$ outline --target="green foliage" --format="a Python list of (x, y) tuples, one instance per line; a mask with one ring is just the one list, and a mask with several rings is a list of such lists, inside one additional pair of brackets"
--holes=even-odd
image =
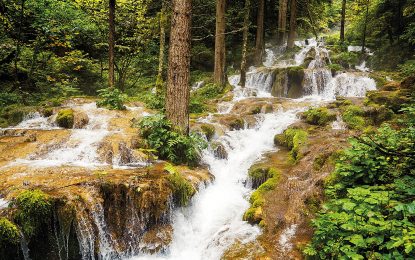
[(7, 219), (3, 217), (1, 218), (0, 219), (0, 249), (5, 247), (9, 244), (18, 244), (20, 240), (20, 232), (17, 226), (15, 225)]
[(15, 219), (16, 223), (20, 226), (24, 234), (29, 237), (33, 235), (37, 232), (41, 225), (45, 223), (50, 219), (50, 215), (52, 211), (52, 202), (49, 196), (40, 190), (26, 190), (19, 194), (16, 198), (13, 204), (17, 206), (17, 210), (15, 214)]
[(22, 97), (19, 94), (15, 93), (11, 93), (3, 92), (1, 93), (0, 94), (0, 107), (5, 107), (9, 105), (20, 103), (22, 101)]
[(101, 99), (97, 102), (97, 106), (102, 107), (104, 107), (113, 110), (125, 110), (126, 108), (124, 105), (124, 101), (127, 99), (126, 95), (122, 93), (119, 89), (115, 88), (104, 88), (106, 89), (102, 89), (98, 90), (98, 95)]
[(169, 160), (176, 164), (183, 164), (196, 165), (200, 160), (200, 151), (206, 147), (206, 142), (198, 134), (192, 133), (189, 135), (183, 135), (173, 130), (170, 122), (161, 114), (143, 118), (138, 124), (142, 136), (151, 148), (157, 151), (160, 158)]
[(320, 107), (322, 108), (312, 108), (303, 113), (303, 118), (306, 122), (310, 124), (324, 126), (333, 121), (336, 120), (336, 114), (335, 114), (331, 112), (326, 108), (324, 107)]
[(307, 132), (301, 129), (290, 128), (286, 130), (281, 134), (279, 134), (274, 137), (274, 144), (284, 146), (291, 150), (290, 155), (293, 161), (296, 162), (302, 157), (301, 150), (307, 143), (308, 136)]
[[(340, 158), (326, 188), (327, 202), (313, 223), (316, 230), (312, 241), (304, 250), (304, 254), (321, 259), (340, 259), (344, 258), (361, 259), (411, 259), (415, 257), (415, 205), (414, 201), (415, 195), (415, 156), (413, 152), (415, 148), (415, 119), (403, 121), (400, 129), (395, 129), (385, 123), (374, 135), (366, 134), (350, 140), (351, 146)], [(405, 109), (405, 115), (409, 118), (415, 116), (415, 110), (412, 106)]]
[(409, 60), (405, 62), (405, 63), (398, 66), (399, 72), (401, 73), (402, 77), (407, 77), (415, 75), (415, 60)]
[(73, 128), (74, 122), (74, 111), (71, 109), (63, 109), (59, 111), (56, 120), (58, 126), (65, 128)]
[(176, 205), (181, 206), (187, 206), (190, 200), (195, 193), (196, 191), (195, 189), (190, 182), (183, 177), (180, 173), (173, 165), (169, 164), (165, 165), (165, 170), (169, 172), (169, 174), (167, 177), (168, 180), (173, 192), (173, 197)]

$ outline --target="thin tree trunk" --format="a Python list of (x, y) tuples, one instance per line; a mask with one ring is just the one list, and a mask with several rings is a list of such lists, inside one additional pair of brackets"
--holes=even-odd
[(160, 39), (159, 60), (158, 73), (156, 83), (157, 92), (161, 92), (163, 84), (163, 70), (164, 66), (165, 50), (165, 42), (166, 34), (165, 29), (167, 17), (165, 0), (162, 0), (162, 8), (160, 14)]
[(362, 54), (366, 53), (365, 52), (366, 42), (366, 32), (368, 19), (369, 7), (370, 2), (371, 1), (367, 0), (366, 7), (365, 19), (363, 32), (362, 43)]
[(189, 130), (189, 113), (188, 108), (190, 92), (189, 86), (190, 76), (190, 59), (191, 37), (191, 24), (192, 4), (192, 0), (173, 0), (172, 5), (173, 11), (172, 15), (169, 53), (168, 76), (167, 81), (166, 104), (166, 113), (167, 117), (172, 123), (174, 128), (181, 133), (187, 134)]
[(226, 5), (226, 0), (217, 0), (216, 11), (216, 22), (215, 45), (215, 50), (214, 73), (214, 80), (215, 84), (220, 85), (218, 86), (224, 87), (226, 83), (226, 75), (225, 71), (226, 63), (226, 58), (225, 35), (226, 23), (225, 19)]
[(316, 38), (317, 41), (318, 39), (318, 35), (317, 31), (315, 27), (314, 21), (310, 11), (309, 6), (310, 4), (308, 0), (306, 4), (307, 14), (310, 21), (310, 23), (312, 27), (313, 32)]
[(115, 86), (115, 53), (114, 55), (115, 49), (115, 12), (116, 0), (109, 0), (109, 66), (108, 73), (109, 87), (112, 88)]
[(277, 41), (279, 45), (280, 45), (284, 44), (286, 36), (286, 32), (287, 16), (287, 0), (280, 0), (279, 3), (278, 25), (278, 37)]
[(297, 0), (291, 0), (290, 13), (290, 27), (287, 46), (290, 49), (294, 47), (294, 44), (297, 26)]
[(342, 0), (342, 6), (341, 15), (341, 19), (340, 36), (340, 41), (343, 45), (345, 38), (345, 24), (346, 8), (346, 0)]
[(247, 57), (247, 51), (248, 39), (250, 20), (250, 14), (251, 0), (245, 0), (245, 9), (243, 35), (243, 42), (242, 55), (241, 68), (241, 72), (240, 83), (241, 87), (245, 87), (246, 83), (246, 77)]
[(255, 65), (259, 65), (262, 63), (264, 51), (264, 22), (265, 2), (265, 0), (259, 0), (258, 6), (257, 25), (256, 37), (255, 56)]
[(18, 61), (21, 49), (22, 35), (22, 30), (24, 14), (25, 4), (25, 0), (21, 0), (20, 18), (17, 38), (16, 49), (15, 57), (14, 59), (15, 79), (16, 85), (18, 82)]

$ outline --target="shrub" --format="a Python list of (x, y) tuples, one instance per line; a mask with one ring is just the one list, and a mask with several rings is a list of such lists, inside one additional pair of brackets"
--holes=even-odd
[(333, 121), (336, 120), (336, 114), (332, 113), (328, 109), (323, 107), (324, 108), (312, 108), (305, 112), (303, 114), (302, 118), (308, 123), (313, 125), (317, 125), (324, 126)]
[(413, 152), (415, 148), (414, 140), (415, 136), (415, 109), (413, 106), (404, 110), (405, 118), (399, 130), (394, 129), (385, 123), (375, 134), (369, 135), (365, 134), (350, 140), (351, 146), (341, 155), (331, 176), (325, 191), (328, 200), (313, 223), (315, 231), (312, 241), (304, 250), (304, 254), (320, 259), (341, 259), (345, 258), (360, 259), (413, 259), (415, 255), (414, 243), (415, 239), (415, 212), (414, 193), (415, 179), (414, 175), (415, 157)]
[(407, 77), (415, 75), (415, 60), (409, 60), (405, 62), (405, 63), (398, 66), (400, 74), (404, 77)]
[(17, 206), (17, 210), (15, 215), (15, 219), (17, 223), (21, 228), (24, 234), (30, 237), (36, 233), (41, 225), (49, 220), (51, 212), (52, 206), (51, 200), (49, 196), (40, 190), (26, 190), (19, 194), (13, 203)]
[(0, 93), (0, 107), (6, 107), (6, 106), (22, 102), (22, 100), (21, 95), (15, 93), (11, 93), (4, 92)]
[(124, 110), (127, 108), (124, 106), (124, 102), (126, 99), (126, 95), (122, 93), (119, 89), (115, 88), (104, 88), (106, 89), (102, 89), (98, 90), (98, 96), (102, 99), (96, 102), (98, 107), (103, 107), (107, 108), (111, 110)]
[(154, 116), (145, 117), (137, 124), (140, 128), (141, 134), (151, 148), (157, 151), (158, 154), (161, 159), (166, 159), (176, 164), (181, 164), (183, 163), (191, 165), (197, 165), (200, 160), (200, 151), (206, 147), (206, 142), (198, 134), (192, 133), (189, 135), (183, 135), (173, 130), (172, 125), (164, 116), (159, 114)]
[(73, 128), (74, 122), (74, 111), (71, 109), (62, 109), (64, 110), (60, 110), (57, 116), (56, 121), (58, 125), (59, 126), (65, 128)]

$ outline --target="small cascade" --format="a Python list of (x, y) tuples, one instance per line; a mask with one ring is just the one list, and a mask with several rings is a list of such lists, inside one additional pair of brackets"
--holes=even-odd
[(347, 127), (345, 123), (340, 115), (337, 115), (336, 121), (332, 122), (332, 124), (331, 125), (333, 130), (345, 130)]
[(45, 117), (38, 112), (33, 112), (28, 114), (24, 117), (22, 122), (15, 126), (8, 129), (27, 129), (46, 130), (50, 130), (59, 129), (59, 127), (55, 124), (47, 117)]
[(364, 97), (367, 91), (376, 90), (376, 83), (374, 79), (367, 77), (366, 73), (350, 72), (345, 72), (337, 75), (333, 78), (328, 83), (323, 92), (322, 96), (327, 99), (334, 99), (338, 96), (347, 97)]
[(7, 208), (9, 205), (9, 201), (8, 201), (4, 199), (0, 198), (0, 210)]
[(295, 235), (297, 230), (297, 226), (296, 224), (292, 224), (283, 231), (279, 238), (279, 245), (283, 252), (286, 252), (292, 249), (293, 245), (291, 242), (291, 240)]

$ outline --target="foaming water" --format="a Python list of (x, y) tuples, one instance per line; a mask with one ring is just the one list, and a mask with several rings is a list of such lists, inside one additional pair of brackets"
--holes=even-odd
[(51, 130), (58, 129), (60, 128), (47, 117), (45, 117), (38, 112), (33, 112), (28, 114), (24, 117), (22, 122), (17, 125), (13, 127), (7, 128), (8, 129), (27, 129), (46, 130)]
[(201, 190), (193, 199), (190, 207), (177, 210), (174, 219), (174, 233), (173, 240), (168, 255), (150, 256), (140, 256), (132, 259), (220, 259), (221, 255), (236, 241), (246, 243), (253, 240), (260, 234), (260, 230), (257, 226), (253, 226), (242, 220), (243, 213), (249, 206), (248, 200), (251, 190), (244, 185), (249, 169), (264, 153), (275, 149), (273, 143), (273, 136), (281, 132), (297, 120), (296, 115), (300, 110), (291, 110), (287, 111), (280, 111), (276, 113), (263, 115), (256, 128), (229, 132), (218, 140), (224, 144), (229, 155), (227, 159), (216, 159), (212, 150), (206, 150), (203, 155), (203, 161), (208, 165), (211, 172), (215, 177), (214, 183)]
[(9, 205), (9, 201), (8, 201), (4, 199), (0, 198), (0, 210), (8, 207)]
[(97, 151), (99, 143), (110, 133), (108, 126), (111, 116), (105, 112), (105, 109), (97, 108), (95, 103), (89, 103), (76, 107), (76, 108), (88, 114), (89, 122), (84, 129), (73, 129), (67, 142), (60, 144), (58, 148), (50, 151), (44, 155), (33, 155), (28, 159), (21, 159), (17, 160), (16, 164), (27, 164), (34, 167), (51, 167), (67, 165), (84, 167), (88, 168), (104, 165), (99, 160)]

